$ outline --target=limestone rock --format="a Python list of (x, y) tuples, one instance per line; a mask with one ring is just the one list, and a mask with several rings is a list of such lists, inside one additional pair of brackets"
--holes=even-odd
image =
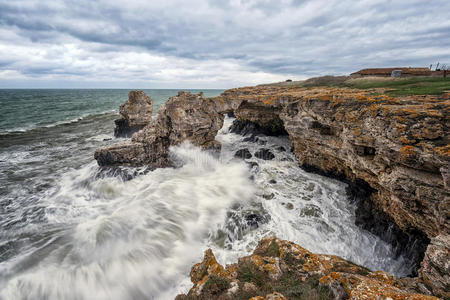
[(122, 118), (115, 120), (116, 127), (115, 130), (115, 137), (126, 136), (131, 136), (135, 132), (140, 130), (152, 121), (153, 100), (142, 91), (135, 90), (137, 91), (130, 91), (128, 95), (128, 101), (121, 105), (119, 111)]
[(432, 239), (425, 254), (420, 271), (420, 275), (424, 282), (433, 288), (433, 292), (437, 295), (446, 299), (450, 297), (450, 235), (439, 235)]
[[(192, 268), (191, 279), (194, 285), (187, 295), (179, 295), (176, 299), (259, 299), (264, 300), (273, 299), (309, 298), (314, 299), (421, 299), (437, 299), (437, 298), (418, 293), (416, 286), (421, 282), (417, 279), (410, 279), (413, 283), (399, 279), (385, 272), (374, 272), (333, 255), (327, 255), (315, 254), (291, 242), (272, 237), (261, 240), (252, 255), (240, 258), (237, 263), (224, 267), (218, 263), (210, 249), (206, 251), (203, 261)], [(233, 294), (228, 293), (232, 282), (234, 287)], [(283, 295), (291, 295), (287, 298)]]
[[(288, 134), (292, 144), (294, 153), (300, 165), (309, 170), (316, 170), (324, 174), (346, 179), (355, 186), (367, 186), (369, 193), (370, 209), (376, 217), (386, 217), (386, 220), (375, 220), (374, 233), (386, 232), (390, 223), (398, 227), (397, 231), (408, 244), (399, 243), (399, 247), (408, 248), (419, 263), (430, 239), (441, 234), (450, 235), (450, 225), (448, 218), (450, 211), (450, 139), (450, 94), (418, 96), (395, 98), (384, 95), (373, 95), (378, 91), (341, 88), (302, 88), (291, 86), (272, 86), (268, 85), (228, 90), (220, 98), (224, 103), (233, 102), (229, 107), (234, 107), (234, 113), (242, 126), (234, 126), (239, 130), (245, 130), (251, 126), (249, 122), (265, 128), (283, 128)], [(443, 283), (430, 281), (438, 290)], [(423, 267), (422, 274), (433, 270)], [(429, 275), (440, 281), (446, 278)]]
[(223, 114), (216, 111), (211, 99), (205, 98), (201, 95), (196, 95), (186, 92), (180, 91), (177, 96), (171, 97), (159, 111), (156, 121), (131, 137), (133, 141), (146, 143), (154, 140), (154, 137), (164, 137), (168, 139), (170, 145), (177, 145), (186, 140), (197, 146), (207, 149), (220, 147), (215, 139), (217, 132), (223, 125)]
[(214, 106), (211, 100), (202, 96), (184, 92), (179, 92), (177, 96), (172, 97), (160, 108), (157, 119), (143, 128), (132, 136), (131, 142), (101, 148), (96, 151), (94, 156), (100, 166), (114, 165), (125, 165), (136, 166), (147, 165), (153, 168), (165, 167), (169, 166), (169, 147), (188, 141), (194, 145), (207, 149), (220, 149), (220, 143), (214, 139), (218, 130), (222, 127), (224, 116), (216, 111)]

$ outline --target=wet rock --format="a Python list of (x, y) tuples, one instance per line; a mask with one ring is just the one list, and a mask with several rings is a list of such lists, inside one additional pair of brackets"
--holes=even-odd
[(286, 151), (285, 147), (281, 146), (280, 146), (276, 148), (277, 151), (282, 152), (286, 152)]
[(245, 219), (247, 224), (251, 229), (255, 229), (259, 227), (259, 222), (260, 224), (263, 220), (262, 216), (259, 215), (254, 213), (252, 213), (247, 215), (246, 214)]
[(101, 148), (97, 150), (94, 156), (100, 165), (127, 165), (136, 166), (147, 165), (153, 168), (166, 167), (170, 165), (169, 160), (169, 147), (180, 144), (185, 141), (189, 142), (204, 149), (220, 149), (220, 143), (214, 139), (218, 130), (222, 127), (224, 116), (216, 111), (211, 99), (185, 92), (179, 92), (177, 96), (171, 97), (160, 109), (157, 119), (132, 136), (131, 142)]
[(249, 159), (253, 156), (252, 155), (248, 149), (246, 147), (245, 149), (241, 149), (239, 150), (235, 153), (234, 157), (239, 158), (245, 159)]
[(115, 120), (116, 127), (114, 133), (116, 137), (129, 137), (134, 133), (140, 130), (152, 121), (153, 100), (149, 97), (142, 91), (136, 91), (130, 91), (128, 95), (128, 101), (121, 105), (119, 111), (122, 118)]
[[(363, 198), (358, 200), (357, 201), (357, 207), (355, 211), (355, 224), (364, 229), (378, 236), (383, 240), (391, 244), (396, 255), (398, 256), (402, 255), (412, 260), (416, 266), (412, 271), (412, 276), (417, 276), (417, 272), (429, 242), (427, 236), (419, 232), (406, 232), (400, 229), (391, 216), (385, 212), (374, 206), (373, 201), (370, 201), (370, 198)], [(356, 191), (357, 194), (361, 192)]]
[(276, 184), (278, 182), (274, 179), (272, 179), (268, 181), (270, 182), (268, 183), (272, 184)]
[(255, 157), (265, 160), (271, 160), (275, 158), (275, 156), (269, 149), (265, 148), (262, 148), (255, 152)]
[[(240, 258), (237, 263), (224, 267), (217, 263), (211, 250), (206, 251), (203, 261), (192, 268), (191, 279), (193, 286), (187, 295), (179, 295), (176, 299), (229, 299), (230, 294), (226, 288), (213, 289), (217, 293), (212, 296), (208, 284), (216, 283), (220, 286), (229, 287), (231, 282), (235, 283), (231, 299), (287, 299), (282, 295), (290, 295), (290, 299), (295, 299), (307, 295), (308, 299), (434, 299), (438, 298), (420, 294), (415, 289), (420, 282), (416, 279), (405, 280), (396, 278), (388, 273), (378, 271), (374, 272), (333, 255), (314, 254), (294, 243), (272, 237), (261, 240), (252, 255)], [(263, 291), (272, 291), (269, 295)]]
[(289, 202), (289, 203), (286, 204), (286, 208), (289, 210), (292, 210), (294, 208), (293, 204)]
[(267, 141), (260, 138), (257, 138), (256, 141), (259, 145), (266, 145), (267, 143)]
[(300, 216), (303, 217), (316, 217), (318, 218), (322, 216), (322, 212), (320, 208), (318, 206), (314, 205), (306, 205), (305, 207), (301, 209)]
[(246, 162), (250, 169), (254, 169), (255, 167), (255, 170), (259, 170), (259, 164), (256, 162)]
[(263, 197), (264, 199), (269, 200), (273, 199), (275, 196), (275, 194), (273, 193), (269, 194), (264, 194)]

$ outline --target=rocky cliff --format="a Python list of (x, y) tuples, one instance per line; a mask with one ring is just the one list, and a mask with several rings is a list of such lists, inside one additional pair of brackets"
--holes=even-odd
[(269, 86), (254, 87), (228, 90), (216, 99), (218, 110), (226, 112), (232, 110), (240, 122), (252, 122), (271, 131), (286, 131), (289, 135), (297, 161), (305, 168), (343, 179), (356, 186), (364, 189), (367, 197), (361, 200), (358, 218), (361, 226), (383, 237), (402, 250), (408, 249), (418, 262), (422, 261), (427, 246), (432, 239), (419, 272), (437, 295), (450, 296), (449, 264), (442, 261), (450, 261), (449, 236), (450, 193), (449, 184), (450, 152), (450, 94), (435, 96), (412, 96), (401, 98), (393, 98), (382, 94), (383, 90), (363, 90), (340, 88), (304, 88)]
[(134, 133), (140, 130), (144, 127), (151, 122), (152, 118), (153, 104), (153, 100), (149, 97), (142, 91), (130, 91), (128, 97), (128, 101), (121, 105), (119, 110), (121, 118), (115, 120), (116, 127), (114, 133), (117, 138), (122, 136), (129, 137)]
[(224, 267), (217, 262), (211, 249), (206, 251), (202, 262), (195, 265), (192, 269), (190, 275), (193, 286), (187, 295), (178, 295), (176, 300), (193, 299), (249, 299), (253, 300), (278, 299), (438, 299), (421, 293), (428, 290), (421, 281), (408, 278), (398, 279), (387, 273), (379, 271), (374, 272), (332, 255), (315, 254), (291, 242), (272, 237), (261, 240), (252, 255), (240, 258), (237, 263)]
[(216, 111), (213, 101), (202, 96), (202, 94), (196, 95), (184, 92), (179, 92), (177, 96), (171, 97), (160, 109), (156, 120), (147, 124), (143, 129), (135, 133), (129, 141), (98, 149), (94, 155), (99, 165), (103, 166), (122, 165), (127, 165), (136, 166), (147, 165), (152, 168), (165, 167), (169, 166), (169, 146), (177, 145), (184, 141), (189, 141), (194, 145), (207, 149), (220, 149), (220, 143), (214, 140), (218, 130), (222, 127), (224, 116)]
[(406, 251), (417, 260), (419, 279), (437, 295), (450, 298), (450, 255), (449, 240), (450, 228), (448, 220), (450, 213), (450, 93), (437, 96), (414, 96), (395, 98), (384, 95), (382, 90), (362, 90), (343, 88), (301, 88), (293, 86), (259, 86), (228, 90), (217, 98), (209, 99), (183, 92), (171, 98), (159, 113), (157, 120), (135, 134), (130, 142), (100, 149), (96, 152), (95, 157), (100, 165), (126, 164), (159, 167), (168, 166), (168, 147), (186, 140), (205, 148), (218, 148), (214, 136), (222, 125), (224, 113), (234, 114), (237, 119), (236, 128), (243, 128), (251, 123), (267, 134), (288, 134), (297, 160), (302, 167), (347, 181), (355, 192), (354, 196), (359, 198), (356, 223), (392, 243), (400, 251)]

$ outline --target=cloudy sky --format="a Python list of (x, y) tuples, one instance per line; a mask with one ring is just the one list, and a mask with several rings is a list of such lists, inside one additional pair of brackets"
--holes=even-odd
[(341, 75), (366, 67), (411, 66), (427, 66), (438, 61), (450, 63), (450, 0), (362, 0), (358, 1), (342, 0), (222, 0), (44, 0), (0, 0), (0, 88), (15, 87), (87, 87), (148, 88), (224, 88), (285, 80), (289, 78), (296, 80), (326, 74)]

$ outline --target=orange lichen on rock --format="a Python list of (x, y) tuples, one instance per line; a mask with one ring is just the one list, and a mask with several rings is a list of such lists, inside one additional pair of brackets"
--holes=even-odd
[(349, 299), (371, 299), (375, 300), (380, 299), (389, 299), (398, 300), (402, 299), (419, 300), (434, 300), (439, 298), (402, 290), (399, 288), (393, 285), (395, 279), (390, 275), (385, 277), (378, 274), (374, 274), (372, 273), (366, 276), (355, 274), (339, 272), (332, 272), (320, 279), (320, 283), (324, 285), (342, 285), (349, 297)]
[(399, 150), (401, 158), (404, 160), (408, 160), (414, 158), (414, 157), (416, 154), (416, 147), (408, 145), (409, 146), (404, 146)]
[(434, 149), (436, 153), (445, 158), (450, 159), (450, 144), (447, 144), (447, 145), (439, 147), (437, 147)]
[[(240, 258), (238, 262), (225, 268), (217, 264), (211, 250), (205, 251), (205, 257), (201, 263), (195, 265), (191, 272), (191, 279), (194, 285), (187, 295), (178, 295), (176, 300), (191, 299), (236, 299), (279, 300), (286, 299), (282, 294), (294, 291), (307, 291), (309, 297), (320, 299), (330, 299), (346, 294), (352, 299), (379, 299), (379, 297), (398, 299), (438, 299), (414, 292), (414, 284), (409, 286), (390, 274), (380, 271), (374, 272), (333, 255), (327, 255), (315, 254), (294, 243), (273, 237), (261, 239), (252, 255)], [(214, 285), (214, 290), (208, 287)]]

